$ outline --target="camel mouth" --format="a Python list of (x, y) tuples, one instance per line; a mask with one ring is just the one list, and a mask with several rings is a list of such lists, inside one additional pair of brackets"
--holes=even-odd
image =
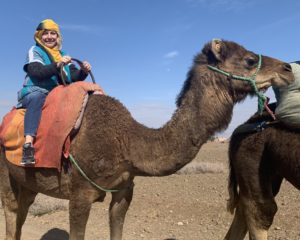
[(264, 87), (258, 88), (258, 91), (262, 93), (268, 92), (266, 91), (268, 90), (270, 86), (268, 86)]
[(258, 81), (256, 82), (257, 86), (257, 89), (262, 92), (266, 92), (269, 87), (272, 86), (278, 88), (285, 87), (289, 85), (294, 82), (294, 78), (293, 75), (288, 75), (276, 72), (275, 72), (273, 76), (270, 78), (266, 80), (266, 79), (263, 81)]
[(283, 87), (287, 86), (295, 81), (294, 77), (293, 75), (289, 76), (289, 77), (284, 74), (279, 73), (275, 73), (275, 77), (272, 80), (272, 85), (276, 87)]
[(258, 89), (261, 91), (259, 92), (265, 93), (268, 89), (270, 87), (265, 87)]
[(272, 87), (271, 81), (266, 81), (268, 82), (258, 83), (257, 86), (258, 91), (265, 93), (268, 89), (271, 85)]

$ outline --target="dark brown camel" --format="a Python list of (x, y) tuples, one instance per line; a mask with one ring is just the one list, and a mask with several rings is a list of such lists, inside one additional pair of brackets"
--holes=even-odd
[[(249, 76), (255, 73), (257, 66), (258, 56), (233, 42), (215, 40), (205, 45), (201, 53), (195, 57), (194, 62), (177, 100), (178, 107), (171, 120), (160, 129), (150, 129), (135, 121), (125, 107), (118, 101), (108, 96), (94, 95), (89, 99), (80, 130), (71, 145), (71, 152), (89, 178), (99, 185), (108, 189), (119, 189), (120, 191), (112, 193), (112, 198), (109, 210), (111, 240), (121, 240), (125, 216), (133, 196), (134, 185), (133, 180), (135, 176), (164, 176), (174, 173), (188, 163), (194, 158), (202, 144), (217, 131), (226, 128), (231, 119), (234, 104), (243, 100), (248, 95), (253, 95), (254, 91), (248, 83), (238, 80), (231, 80), (221, 74), (208, 69), (209, 64), (237, 75)], [(0, 172), (1, 176), (1, 196), (6, 219), (6, 239), (20, 239), (21, 229), (30, 206), (39, 192), (56, 198), (69, 199), (70, 240), (84, 240), (85, 229), (92, 203), (98, 201), (103, 201), (106, 193), (97, 189), (79, 174), (77, 169), (73, 167), (71, 175), (59, 174), (57, 170), (33, 169), (18, 167), (7, 162), (1, 150)], [(261, 70), (257, 73), (256, 82), (259, 90), (273, 85), (285, 85), (293, 80), (290, 65), (275, 59), (263, 56)]]
[[(248, 230), (251, 240), (267, 240), (268, 236), (268, 230), (272, 224), (277, 208), (275, 197), (278, 193), (283, 179), (285, 179), (298, 189), (300, 189), (300, 163), (299, 159), (300, 153), (300, 130), (290, 130), (282, 124), (278, 123), (271, 125), (261, 132), (243, 133), (236, 131), (233, 134), (230, 143), (229, 157), (230, 161), (229, 193), (230, 197), (228, 204), (228, 208), (231, 212), (235, 211), (234, 219), (225, 239), (230, 240), (243, 240)], [(270, 121), (269, 117), (265, 115), (260, 116), (255, 115), (246, 122), (247, 126), (256, 122)], [(243, 125), (236, 129), (241, 129)]]

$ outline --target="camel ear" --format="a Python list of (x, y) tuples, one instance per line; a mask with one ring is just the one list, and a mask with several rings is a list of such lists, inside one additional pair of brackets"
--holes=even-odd
[(223, 43), (221, 39), (213, 39), (211, 43), (211, 49), (213, 53), (217, 60), (218, 59), (220, 61), (222, 60), (221, 55), (222, 48), (224, 44)]

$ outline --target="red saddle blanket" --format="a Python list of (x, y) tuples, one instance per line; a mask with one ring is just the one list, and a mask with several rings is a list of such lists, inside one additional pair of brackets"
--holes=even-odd
[[(88, 92), (93, 91), (98, 91), (102, 93), (101, 89), (98, 85), (86, 82), (77, 82), (67, 86), (59, 86), (52, 90), (47, 97), (43, 107), (41, 119), (38, 129), (36, 139), (34, 143), (36, 164), (32, 167), (56, 168), (61, 170), (61, 164), (62, 154), (64, 150), (66, 158), (68, 156), (70, 144), (69, 136), (84, 108), (85, 104), (87, 101)], [(22, 147), (25, 141), (24, 134), (24, 117), (26, 110), (13, 108), (8, 114), (4, 116), (3, 121), (0, 127), (0, 137), (1, 145), (4, 146), (6, 157), (8, 160), (14, 164), (19, 165), (22, 157)]]

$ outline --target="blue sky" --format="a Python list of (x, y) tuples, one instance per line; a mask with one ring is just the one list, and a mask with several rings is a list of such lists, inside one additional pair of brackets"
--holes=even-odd
[[(201, 50), (204, 44), (214, 38), (221, 38), (234, 41), (257, 53), (272, 56), (288, 62), (300, 59), (300, 32), (299, 28), (300, 16), (300, 0), (275, 1), (271, 0), (90, 0), (63, 0), (41, 1), (25, 0), (2, 0), (1, 5), (0, 23), (1, 29), (1, 43), (2, 47), (0, 62), (1, 69), (0, 118), (16, 103), (16, 93), (21, 87), (24, 77), (24, 73), (22, 69), (27, 51), (34, 44), (33, 35), (36, 27), (40, 21), (46, 18), (51, 18), (60, 24), (63, 37), (63, 49), (72, 56), (84, 60), (88, 60), (92, 65), (96, 81), (105, 89), (106, 93), (120, 100), (131, 112), (134, 117), (139, 121), (150, 127), (158, 127), (165, 123), (171, 116), (175, 109), (175, 99), (181, 88), (192, 62), (193, 57)], [(222, 135), (229, 136), (234, 127), (246, 120), (257, 109), (257, 99), (249, 99), (235, 107), (233, 119), (229, 127)], [(268, 90), (267, 95), (273, 99), (273, 93)]]

